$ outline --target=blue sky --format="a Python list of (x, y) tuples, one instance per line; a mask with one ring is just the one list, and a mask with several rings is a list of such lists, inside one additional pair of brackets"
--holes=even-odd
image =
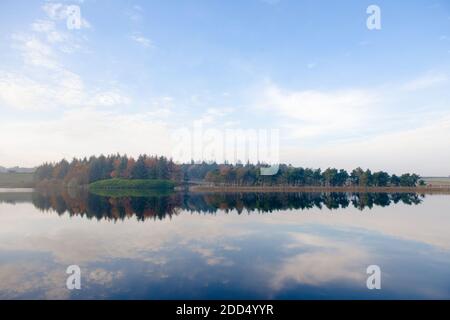
[[(0, 9), (0, 165), (34, 166), (44, 161), (103, 153), (156, 153), (170, 156), (173, 142), (168, 137), (181, 126), (191, 128), (195, 121), (202, 121), (204, 127), (218, 129), (280, 129), (280, 161), (304, 166), (319, 167), (335, 166), (349, 169), (358, 166), (395, 171), (415, 171), (425, 175), (450, 175), (450, 95), (449, 84), (450, 58), (450, 3), (446, 1), (304, 1), (270, 0), (222, 1), (115, 1), (1, 1)], [(381, 11), (381, 30), (369, 30), (366, 26), (367, 6), (377, 4)], [(81, 29), (68, 29), (66, 9), (71, 5), (79, 6), (82, 19)]]

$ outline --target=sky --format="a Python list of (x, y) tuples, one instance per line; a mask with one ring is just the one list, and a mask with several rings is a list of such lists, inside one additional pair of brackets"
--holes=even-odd
[[(0, 165), (33, 167), (47, 161), (119, 152), (134, 156), (143, 153), (165, 155), (180, 161), (196, 157), (197, 153), (185, 151), (182, 157), (176, 151), (192, 142), (197, 128), (202, 127), (201, 147), (205, 148), (208, 133), (224, 135), (228, 132), (278, 132), (278, 156), (280, 162), (307, 167), (337, 167), (349, 170), (358, 166), (395, 173), (416, 172), (424, 176), (449, 176), (450, 169), (450, 1), (402, 1), (202, 0), (133, 1), (73, 0), (60, 2), (2, 0), (0, 7)], [(380, 29), (369, 29), (366, 24), (372, 13), (366, 10), (371, 4), (380, 8)], [(79, 9), (80, 15), (73, 15), (74, 7)]]

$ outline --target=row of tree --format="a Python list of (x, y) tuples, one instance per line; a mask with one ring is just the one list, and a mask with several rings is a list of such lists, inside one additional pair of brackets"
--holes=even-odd
[(325, 170), (296, 167), (288, 165), (280, 165), (277, 175), (271, 176), (264, 176), (260, 175), (260, 170), (261, 166), (256, 165), (239, 165), (235, 166), (223, 165), (219, 165), (218, 168), (208, 171), (205, 177), (205, 181), (217, 184), (231, 184), (240, 186), (263, 185), (279, 185), (302, 186), (376, 186), (380, 187), (391, 186), (400, 186), (411, 187), (423, 182), (417, 174), (411, 174), (407, 173), (400, 176), (394, 175), (390, 176), (387, 172), (381, 171), (372, 173), (370, 169), (364, 170), (358, 167), (350, 173), (343, 169), (329, 168)]
[(74, 159), (70, 162), (65, 160), (55, 163), (46, 163), (38, 167), (35, 173), (35, 179), (37, 183), (52, 181), (61, 181), (68, 185), (84, 185), (100, 180), (115, 178), (138, 179), (166, 179), (178, 182), (204, 182), (219, 185), (252, 186), (279, 185), (302, 186), (400, 186), (411, 187), (423, 182), (417, 174), (390, 175), (383, 171), (374, 172), (357, 168), (349, 173), (344, 169), (329, 168), (325, 170), (296, 167), (289, 165), (281, 164), (277, 173), (272, 176), (261, 175), (262, 164), (235, 164), (199, 163), (177, 164), (170, 159), (164, 157), (141, 155), (136, 159), (118, 154), (114, 155), (78, 159)]
[(88, 159), (73, 159), (70, 163), (65, 159), (56, 163), (46, 163), (38, 167), (35, 172), (35, 181), (38, 183), (52, 181), (61, 181), (68, 185), (85, 185), (100, 180), (114, 178), (137, 179), (164, 179), (178, 181), (182, 181), (181, 167), (165, 157), (150, 156), (144, 155), (139, 156), (137, 160), (131, 157), (117, 155), (101, 156), (98, 157), (93, 156)]

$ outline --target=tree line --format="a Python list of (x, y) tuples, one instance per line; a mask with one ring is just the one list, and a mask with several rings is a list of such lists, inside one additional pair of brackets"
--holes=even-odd
[(411, 187), (424, 184), (419, 175), (407, 173), (400, 175), (392, 174), (382, 171), (373, 172), (369, 169), (364, 170), (358, 167), (349, 173), (345, 169), (327, 168), (326, 170), (297, 167), (291, 165), (281, 164), (277, 174), (272, 176), (265, 176), (260, 174), (262, 165), (244, 164), (231, 165), (229, 164), (204, 163), (198, 164), (182, 165), (182, 171), (188, 178), (202, 180), (217, 185), (254, 186), (276, 185), (299, 186), (372, 186), (380, 187), (395, 186)]
[(70, 162), (64, 159), (59, 162), (53, 163), (45, 163), (37, 168), (35, 172), (35, 182), (39, 184), (43, 182), (62, 182), (67, 185), (85, 185), (96, 181), (114, 178), (137, 179), (158, 179), (178, 181), (182, 181), (181, 168), (171, 160), (164, 157), (141, 155), (135, 160), (134, 158), (117, 154), (118, 155), (98, 156), (100, 157), (93, 156), (81, 159), (75, 158)]
[(172, 180), (179, 183), (202, 182), (217, 185), (250, 186), (268, 186), (275, 185), (298, 186), (373, 186), (377, 187), (396, 186), (411, 187), (424, 184), (419, 175), (407, 173), (399, 175), (389, 173), (382, 171), (373, 172), (369, 169), (357, 168), (348, 173), (345, 169), (327, 168), (326, 170), (297, 167), (291, 165), (281, 164), (276, 175), (270, 176), (261, 175), (261, 169), (265, 164), (239, 164), (195, 163), (177, 164), (171, 159), (161, 156), (140, 155), (136, 160), (132, 157), (117, 154), (113, 155), (86, 158), (80, 159), (75, 158), (70, 162), (65, 159), (55, 163), (44, 163), (35, 170), (35, 183), (54, 182), (62, 182), (67, 185), (85, 185), (96, 181), (113, 178), (138, 179), (163, 179)]

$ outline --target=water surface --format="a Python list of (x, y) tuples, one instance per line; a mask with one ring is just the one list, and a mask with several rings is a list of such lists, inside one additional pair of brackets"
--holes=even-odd
[[(9, 299), (241, 299), (450, 299), (450, 199), (449, 195), (318, 193), (238, 194), (199, 194), (179, 193), (171, 195), (136, 194), (103, 196), (72, 191), (56, 192), (18, 192), (14, 190), (1, 190), (0, 195), (0, 298)], [(65, 269), (73, 264), (81, 266), (81, 290), (67, 290)], [(382, 290), (368, 290), (366, 268), (370, 265), (378, 265), (382, 272)]]

